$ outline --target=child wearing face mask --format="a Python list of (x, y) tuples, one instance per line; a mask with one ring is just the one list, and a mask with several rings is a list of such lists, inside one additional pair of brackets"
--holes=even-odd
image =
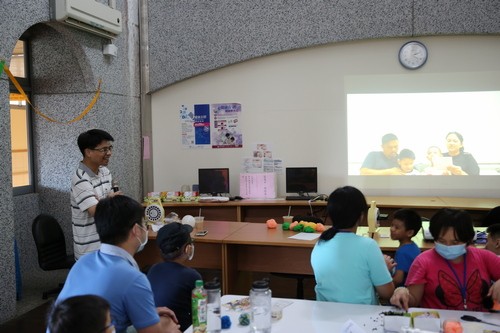
[(181, 331), (185, 331), (192, 324), (191, 305), (191, 293), (196, 280), (202, 280), (201, 275), (195, 269), (185, 266), (184, 261), (193, 259), (194, 253), (194, 245), (190, 235), (193, 229), (190, 225), (173, 222), (162, 227), (158, 232), (156, 241), (161, 253), (164, 262), (156, 264), (149, 270), (147, 276), (151, 284), (156, 306), (165, 306), (173, 310), (179, 321)]
[[(435, 247), (420, 254), (413, 263), (408, 274), (405, 287), (396, 288), (391, 299), (391, 303), (406, 310), (410, 307), (417, 307), (441, 309), (480, 311), (488, 311), (482, 304), (486, 297), (490, 296), (495, 300), (500, 301), (500, 258), (491, 252), (471, 246), (475, 233), (470, 215), (465, 210), (448, 209), (444, 208), (437, 212), (430, 220), (430, 231), (435, 241)], [(491, 287), (490, 281), (496, 281)]]

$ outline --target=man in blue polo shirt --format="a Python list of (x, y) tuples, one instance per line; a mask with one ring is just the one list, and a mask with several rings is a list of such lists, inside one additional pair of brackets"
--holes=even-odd
[(399, 167), (398, 161), (399, 141), (396, 135), (392, 133), (387, 133), (382, 138), (382, 151), (372, 151), (366, 156), (360, 169), (360, 175), (403, 175), (404, 173)]
[(143, 221), (143, 208), (140, 203), (126, 196), (115, 196), (100, 200), (96, 207), (95, 218), (96, 227), (102, 244), (100, 250), (93, 252), (81, 257), (70, 271), (63, 289), (56, 301), (57, 303), (71, 296), (90, 294), (98, 295), (106, 299), (110, 304), (112, 321), (117, 333), (127, 332), (127, 327), (132, 325), (138, 333), (151, 333), (180, 332), (176, 316), (171, 310), (165, 307), (155, 308), (154, 298), (149, 281), (139, 269), (133, 255), (144, 247), (148, 239), (148, 230)]

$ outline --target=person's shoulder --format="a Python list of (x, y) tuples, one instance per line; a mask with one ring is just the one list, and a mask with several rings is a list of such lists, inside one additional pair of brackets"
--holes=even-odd
[(465, 157), (469, 158), (473, 158), (473, 155), (471, 153), (467, 152), (462, 152), (462, 155)]
[(415, 259), (415, 262), (421, 263), (432, 262), (438, 262), (440, 256), (437, 253), (434, 249), (430, 249), (420, 253)]
[(500, 260), (500, 257), (498, 256), (494, 253), (486, 249), (482, 248), (477, 248), (473, 246), (468, 246), (467, 249), (467, 254), (475, 257), (479, 257), (483, 258), (487, 260)]

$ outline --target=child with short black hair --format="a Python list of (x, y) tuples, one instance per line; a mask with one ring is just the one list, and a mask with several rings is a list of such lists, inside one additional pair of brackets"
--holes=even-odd
[(488, 227), (486, 231), (487, 233), (487, 242), (485, 246), (486, 249), (491, 251), (499, 256), (500, 256), (500, 223), (496, 224), (493, 224)]
[(49, 311), (47, 321), (47, 331), (51, 333), (65, 333), (69, 332), (76, 333), (93, 333), (97, 332), (106, 333), (110, 333), (115, 331), (110, 315), (110, 304), (103, 298), (96, 295), (80, 295), (68, 298), (58, 303), (54, 303)]
[(403, 286), (406, 280), (406, 277), (413, 261), (420, 253), (420, 249), (411, 239), (418, 233), (422, 226), (421, 218), (419, 214), (413, 210), (409, 209), (400, 209), (395, 212), (390, 229), (390, 235), (392, 240), (398, 240), (400, 244), (398, 249), (395, 254), (395, 260), (396, 264), (395, 271), (393, 275), (393, 281), (396, 286)]
[(401, 171), (406, 175), (417, 175), (421, 174), (414, 168), (415, 155), (413, 151), (409, 149), (402, 149), (399, 154), (398, 157), (398, 164)]

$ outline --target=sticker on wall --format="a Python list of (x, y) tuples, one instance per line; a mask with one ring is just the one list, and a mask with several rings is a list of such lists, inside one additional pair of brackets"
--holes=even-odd
[(181, 140), (183, 148), (241, 148), (243, 144), (240, 124), (241, 104), (237, 103), (223, 103), (221, 104), (196, 104), (192, 106), (182, 105), (180, 109), (181, 135)]

